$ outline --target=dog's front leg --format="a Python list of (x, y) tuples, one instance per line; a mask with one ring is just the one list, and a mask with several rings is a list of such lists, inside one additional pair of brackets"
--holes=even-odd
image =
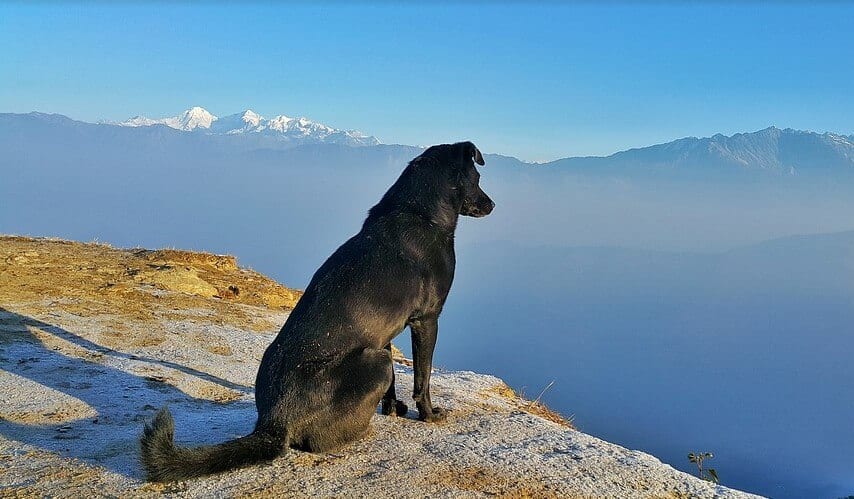
[[(383, 395), (381, 412), (385, 415), (389, 415), (394, 414), (398, 416), (405, 416), (408, 410), (408, 407), (396, 397), (394, 369), (392, 364), (392, 378), (391, 383), (384, 397)], [(391, 342), (385, 346), (385, 350), (389, 353), (389, 358), (392, 355)]]
[(430, 396), (430, 381), (432, 366), (432, 359), (437, 337), (438, 325), (438, 316), (417, 319), (410, 322), (414, 368), (414, 391), (413, 396), (419, 412), (419, 417), (422, 421), (433, 422), (444, 420), (446, 416), (446, 411), (438, 407), (433, 407)]

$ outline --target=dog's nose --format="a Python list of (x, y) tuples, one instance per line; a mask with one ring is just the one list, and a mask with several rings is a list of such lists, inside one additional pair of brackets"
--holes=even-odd
[(491, 214), (495, 206), (495, 204), (491, 199), (487, 199), (488, 202), (483, 211), (485, 216), (486, 215)]

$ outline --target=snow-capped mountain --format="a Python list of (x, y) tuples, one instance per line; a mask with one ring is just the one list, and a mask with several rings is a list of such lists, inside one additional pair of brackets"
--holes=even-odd
[(205, 129), (209, 129), (217, 117), (213, 115), (203, 108), (199, 107), (194, 107), (183, 112), (179, 116), (159, 119), (152, 119), (141, 116), (136, 116), (124, 122), (119, 123), (119, 125), (135, 127), (162, 124), (179, 130), (190, 131), (200, 128)]
[(218, 133), (231, 134), (247, 132), (259, 129), (264, 118), (249, 109), (242, 113), (238, 113), (216, 119), (209, 128), (212, 133)]
[(376, 145), (380, 143), (376, 137), (366, 135), (354, 130), (340, 130), (302, 117), (296, 118), (280, 115), (267, 119), (250, 110), (219, 118), (200, 107), (193, 107), (174, 117), (155, 119), (137, 116), (117, 124), (121, 126), (133, 127), (161, 125), (184, 131), (200, 131), (205, 133), (229, 135), (244, 134), (260, 134), (293, 143), (331, 143), (355, 146)]

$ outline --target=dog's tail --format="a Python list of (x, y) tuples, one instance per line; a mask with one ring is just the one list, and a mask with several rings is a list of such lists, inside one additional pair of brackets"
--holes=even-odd
[(279, 455), (286, 446), (284, 435), (278, 435), (258, 429), (249, 435), (219, 444), (192, 448), (182, 448), (174, 446), (174, 422), (168, 408), (163, 408), (156, 416), (152, 422), (146, 424), (141, 439), (141, 459), (148, 481), (167, 482), (212, 474), (273, 459)]

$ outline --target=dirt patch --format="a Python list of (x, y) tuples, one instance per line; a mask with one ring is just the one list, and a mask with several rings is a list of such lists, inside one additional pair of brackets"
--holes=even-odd
[(231, 348), (227, 345), (209, 345), (204, 348), (208, 351), (217, 355), (226, 356), (230, 356), (233, 352)]
[[(0, 410), (0, 418), (10, 421), (30, 425), (51, 425), (81, 419), (85, 417), (90, 417), (94, 415), (90, 407), (78, 402), (79, 403), (72, 403), (62, 406), (56, 406), (54, 410), (43, 412), (23, 410)], [(58, 428), (58, 434), (61, 433), (62, 427)]]
[(219, 295), (219, 290), (213, 285), (199, 276), (199, 271), (189, 266), (182, 266), (162, 265), (160, 266), (150, 266), (150, 270), (140, 272), (132, 276), (136, 282), (152, 285), (165, 290), (211, 298)]
[(136, 336), (129, 338), (125, 338), (125, 335), (119, 333), (118, 337), (124, 339), (124, 341), (118, 341), (117, 344), (133, 347), (150, 347), (162, 344), (166, 339), (165, 335), (159, 332), (141, 336)]
[[(235, 257), (168, 249), (164, 250), (118, 249), (102, 244), (7, 236), (0, 236), (0, 304), (21, 304), (42, 302), (46, 297), (54, 297), (51, 304), (60, 304), (64, 310), (80, 317), (111, 315), (146, 321), (154, 321), (172, 315), (177, 319), (184, 319), (186, 310), (207, 310), (227, 324), (263, 332), (279, 326), (249, 316), (239, 305), (246, 305), (286, 311), (293, 308), (301, 295), (300, 291), (285, 287), (254, 271), (238, 267)], [(144, 346), (156, 345), (163, 338), (149, 338)], [(4, 328), (13, 328), (15, 324), (0, 317)], [(121, 331), (120, 320), (114, 329)]]
[(653, 495), (649, 497), (652, 499), (689, 499), (692, 497), (689, 493), (678, 491), (671, 491), (664, 495)]
[[(99, 478), (99, 470), (88, 468), (59, 468), (47, 467), (38, 471), (30, 479), (29, 484), (25, 486), (0, 489), (0, 498), (39, 498), (46, 497), (44, 490), (54, 489), (59, 496), (72, 497), (79, 495), (91, 495), (88, 489), (90, 484)], [(31, 459), (48, 459), (54, 457), (54, 454), (38, 451), (30, 451), (27, 457)]]
[(177, 262), (193, 266), (211, 268), (226, 271), (232, 271), (238, 269), (236, 258), (230, 255), (219, 255), (203, 252), (193, 252), (184, 250), (170, 249), (161, 249), (159, 250), (136, 250), (134, 255), (151, 262)]
[(209, 400), (220, 403), (227, 403), (235, 401), (241, 398), (242, 394), (234, 390), (228, 389), (212, 383), (197, 381), (189, 384), (185, 390), (188, 394), (196, 398)]
[(477, 492), (485, 495), (503, 498), (538, 498), (549, 499), (565, 498), (565, 495), (560, 495), (546, 484), (542, 483), (520, 481), (518, 477), (513, 477), (500, 473), (488, 468), (474, 466), (440, 470), (427, 476), (428, 481), (432, 484), (451, 488), (463, 491)]

